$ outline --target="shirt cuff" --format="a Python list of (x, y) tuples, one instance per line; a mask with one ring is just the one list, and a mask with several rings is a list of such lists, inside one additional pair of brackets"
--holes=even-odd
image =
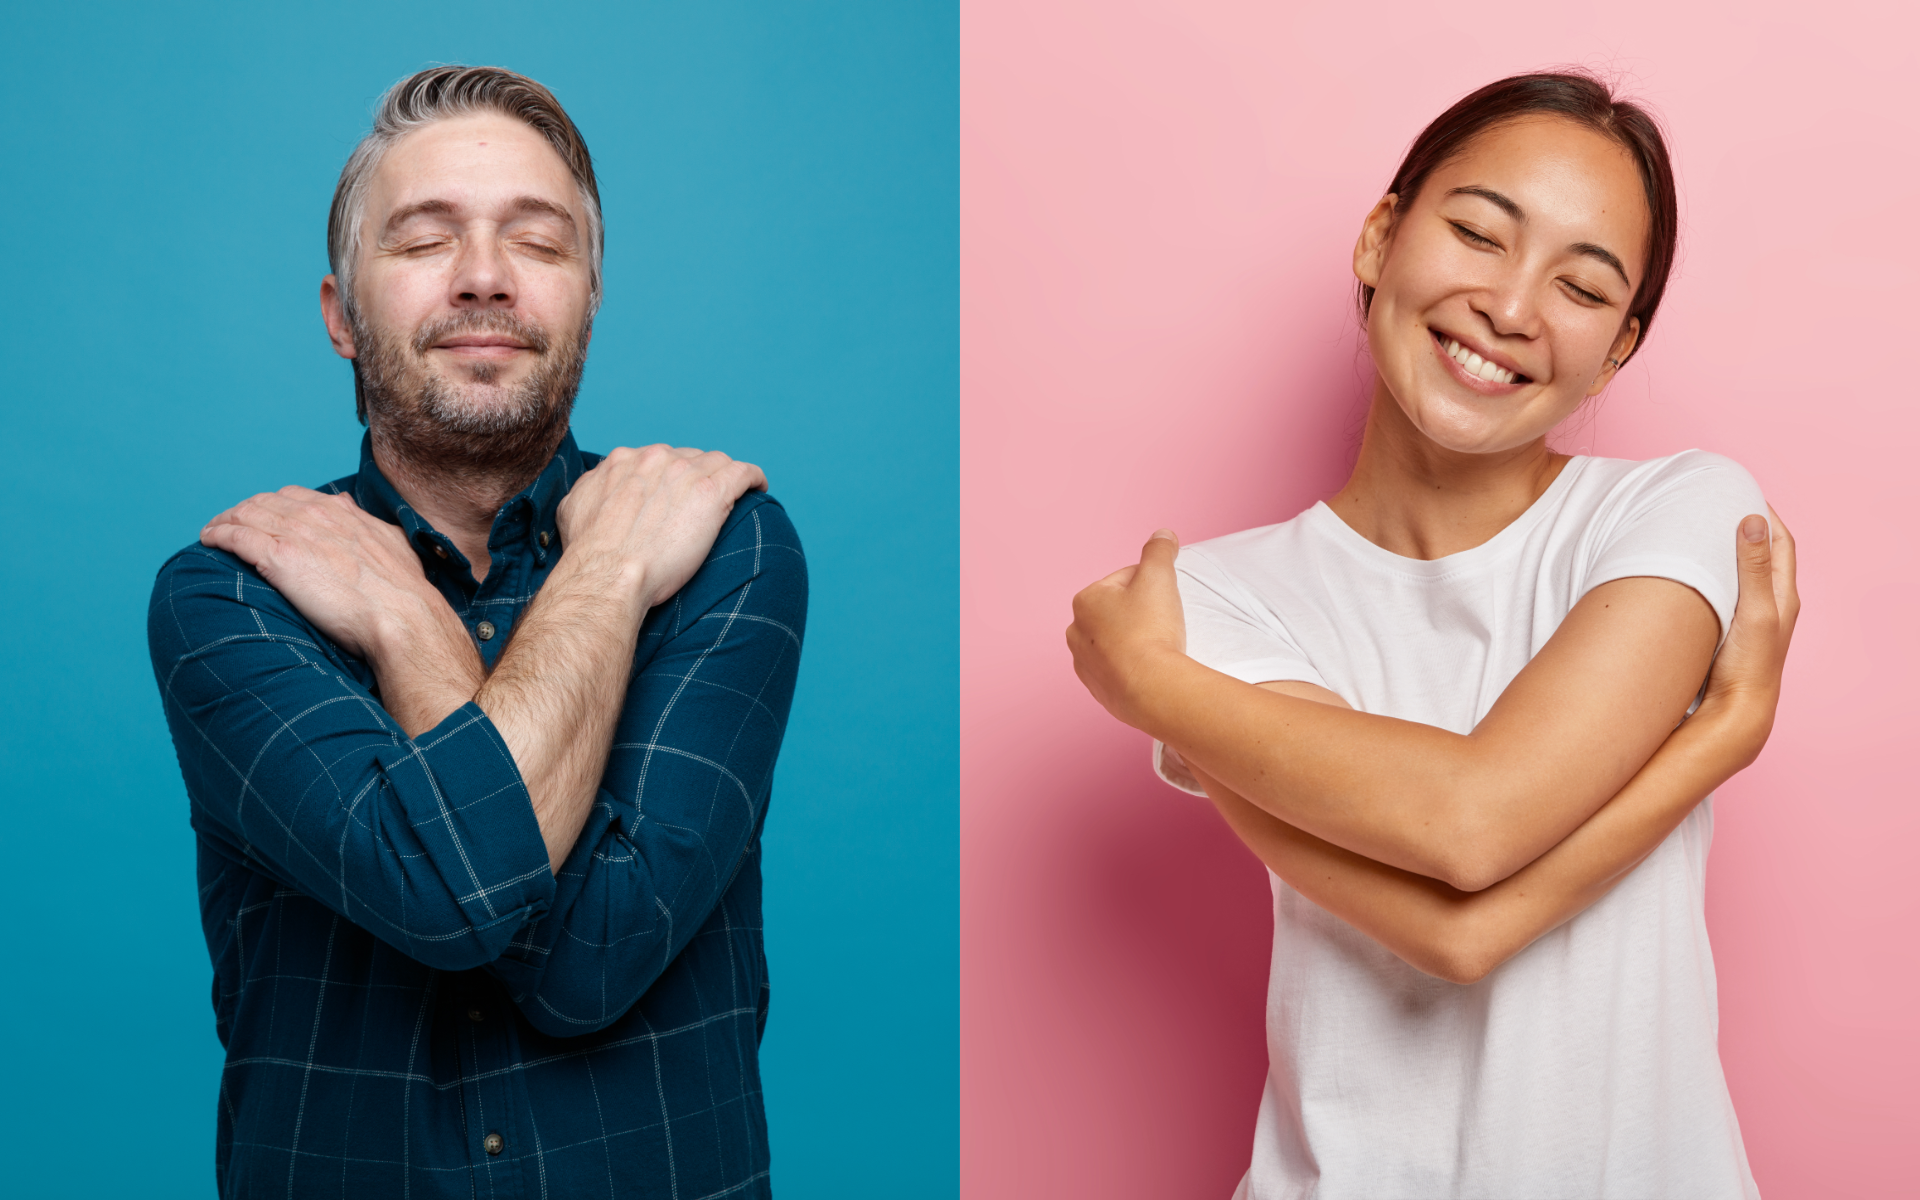
[(504, 740), (479, 704), (468, 702), (431, 729), (383, 753), (384, 764), (412, 830), (474, 933), (492, 932), (500, 950), (526, 921), (548, 909), (556, 887), (547, 851), (526, 787)]

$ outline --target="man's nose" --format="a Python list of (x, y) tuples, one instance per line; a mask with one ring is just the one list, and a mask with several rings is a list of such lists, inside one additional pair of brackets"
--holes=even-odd
[(512, 307), (516, 296), (510, 264), (503, 249), (494, 237), (485, 234), (464, 240), (455, 271), (452, 300), (455, 307), (485, 309)]

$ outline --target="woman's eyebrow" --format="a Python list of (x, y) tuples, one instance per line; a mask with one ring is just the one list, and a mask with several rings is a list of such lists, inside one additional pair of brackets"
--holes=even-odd
[(1605, 248), (1594, 243), (1583, 242), (1574, 244), (1568, 248), (1574, 253), (1591, 257), (1603, 262), (1614, 270), (1626, 286), (1632, 286), (1621, 261), (1617, 256)]
[(1526, 215), (1520, 206), (1510, 198), (1490, 188), (1474, 185), (1452, 188), (1447, 195), (1471, 195), (1480, 197), (1490, 201), (1500, 208), (1509, 216), (1518, 221), (1526, 221)]
[[(1515, 220), (1525, 222), (1527, 218), (1523, 209), (1512, 199), (1490, 188), (1476, 185), (1471, 185), (1451, 189), (1447, 195), (1469, 195), (1481, 197), (1493, 203)], [(1581, 242), (1570, 245), (1569, 252), (1594, 258), (1606, 264), (1619, 275), (1623, 283), (1631, 287), (1631, 282), (1619, 257), (1600, 245), (1588, 242)]]

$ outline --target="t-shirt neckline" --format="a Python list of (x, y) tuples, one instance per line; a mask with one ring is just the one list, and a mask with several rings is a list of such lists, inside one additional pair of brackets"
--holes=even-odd
[(1307, 511), (1325, 528), (1323, 534), (1357, 557), (1378, 568), (1428, 578), (1450, 575), (1472, 570), (1503, 557), (1510, 547), (1520, 545), (1570, 487), (1591, 460), (1589, 455), (1572, 455), (1553, 481), (1528, 508), (1486, 541), (1471, 548), (1429, 561), (1404, 556), (1377, 545), (1345, 522), (1323, 499)]

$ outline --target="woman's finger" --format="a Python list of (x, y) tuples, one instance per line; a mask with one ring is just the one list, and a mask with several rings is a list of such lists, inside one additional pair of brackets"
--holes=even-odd
[(1792, 535), (1770, 505), (1768, 510), (1773, 526), (1773, 589), (1784, 630), (1790, 637), (1800, 609), (1800, 601), (1797, 590), (1797, 566), (1796, 545)]

